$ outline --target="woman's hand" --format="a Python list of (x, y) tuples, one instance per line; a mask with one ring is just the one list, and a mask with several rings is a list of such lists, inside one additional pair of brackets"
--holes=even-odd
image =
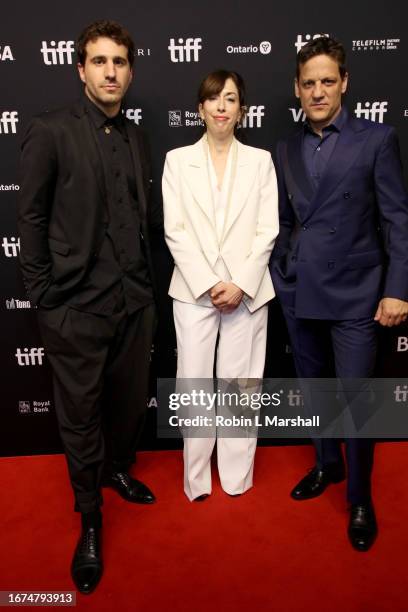
[(219, 281), (210, 291), (210, 295), (213, 305), (218, 309), (224, 313), (228, 313), (233, 311), (238, 307), (242, 300), (244, 294), (242, 290), (232, 282), (228, 282)]

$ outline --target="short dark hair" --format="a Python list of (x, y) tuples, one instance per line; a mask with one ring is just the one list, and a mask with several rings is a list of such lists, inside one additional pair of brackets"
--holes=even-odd
[(129, 64), (132, 66), (134, 62), (135, 52), (135, 47), (133, 39), (127, 30), (120, 24), (114, 21), (108, 20), (99, 20), (90, 24), (82, 31), (77, 40), (76, 49), (79, 63), (84, 66), (86, 58), (86, 45), (90, 42), (102, 37), (110, 38), (118, 44), (123, 45), (127, 48)]
[(333, 38), (323, 35), (311, 40), (303, 46), (297, 55), (296, 68), (296, 78), (299, 79), (300, 69), (307, 61), (316, 56), (321, 55), (327, 55), (337, 62), (339, 67), (339, 72), (342, 79), (344, 78), (347, 72), (346, 65), (346, 54), (343, 45), (338, 41)]
[(237, 72), (220, 69), (210, 73), (204, 78), (199, 87), (198, 94), (198, 102), (202, 104), (211, 97), (218, 94), (222, 91), (227, 80), (230, 79), (234, 82), (238, 90), (239, 102), (243, 115), (245, 114), (246, 108), (246, 91), (245, 84), (242, 77)]

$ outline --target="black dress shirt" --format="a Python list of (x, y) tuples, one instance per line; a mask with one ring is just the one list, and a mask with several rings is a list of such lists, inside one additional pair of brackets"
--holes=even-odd
[(318, 134), (314, 132), (307, 120), (304, 124), (303, 151), (303, 157), (308, 175), (315, 190), (317, 189), (336, 144), (339, 134), (347, 119), (347, 111), (343, 108), (333, 122), (322, 130), (322, 137)]
[(95, 257), (79, 292), (68, 302), (70, 306), (83, 311), (104, 315), (109, 315), (125, 307), (129, 314), (153, 302), (153, 291), (146, 260), (141, 229), (141, 211), (139, 206), (134, 165), (124, 118), (121, 112), (113, 118), (109, 118), (85, 96), (84, 103), (97, 144), (104, 173), (107, 198), (105, 217), (100, 221), (107, 228), (100, 250)]

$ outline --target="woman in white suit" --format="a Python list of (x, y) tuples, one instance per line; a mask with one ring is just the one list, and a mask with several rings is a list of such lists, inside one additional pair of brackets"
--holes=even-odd
[[(178, 352), (177, 379), (212, 379), (217, 337), (219, 333), (216, 361), (217, 379), (262, 379), (265, 359), (267, 327), (267, 302), (275, 296), (267, 264), (278, 232), (278, 201), (275, 171), (269, 152), (241, 144), (234, 136), (245, 113), (245, 92), (243, 80), (237, 73), (220, 70), (208, 75), (201, 84), (198, 95), (199, 112), (205, 126), (205, 135), (195, 144), (173, 150), (167, 154), (163, 177), (163, 193), (166, 241), (176, 264), (168, 293), (172, 297)], [(240, 438), (218, 438), (217, 449), (218, 467), (222, 488), (231, 495), (241, 494), (252, 486), (256, 436)], [(211, 493), (211, 457), (216, 437), (203, 438), (189, 437), (184, 439), (184, 490), (189, 500), (202, 500)]]

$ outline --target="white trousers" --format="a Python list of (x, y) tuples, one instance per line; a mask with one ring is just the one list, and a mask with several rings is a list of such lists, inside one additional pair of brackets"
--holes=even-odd
[[(243, 303), (231, 314), (223, 314), (214, 307), (206, 307), (173, 300), (173, 309), (177, 341), (178, 360), (177, 365), (177, 379), (193, 379), (202, 378), (212, 379), (217, 336), (219, 331), (219, 339), (216, 360), (216, 378), (249, 378), (262, 379), (265, 361), (268, 310), (266, 305), (251, 314)], [(252, 486), (256, 438), (249, 436), (245, 438), (217, 438), (217, 457), (219, 474), (222, 488), (231, 495), (243, 493)], [(190, 501), (203, 494), (211, 494), (211, 457), (216, 438), (199, 438), (189, 437), (184, 439), (184, 490)]]

